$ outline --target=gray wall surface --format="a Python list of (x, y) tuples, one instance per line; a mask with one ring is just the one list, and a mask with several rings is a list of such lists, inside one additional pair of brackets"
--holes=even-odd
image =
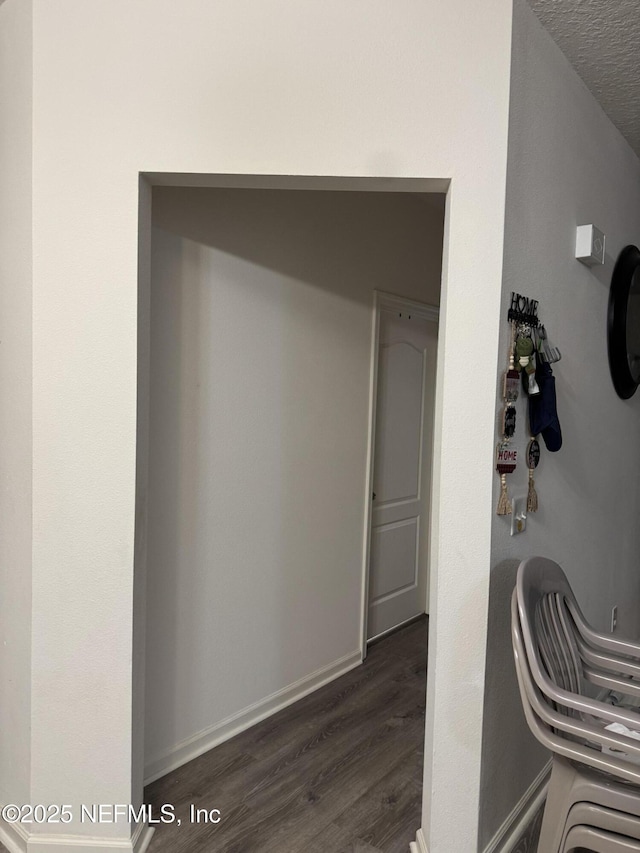
[[(524, 1), (515, 0), (502, 312), (504, 317), (499, 352), (496, 424), (502, 412), (502, 376), (507, 367), (509, 328), (506, 320), (511, 290), (539, 300), (539, 314), (563, 359), (553, 367), (564, 443), (559, 453), (549, 453), (541, 441), (542, 455), (535, 479), (541, 508), (529, 518), (525, 534), (509, 537), (509, 519), (494, 517), (484, 724), (480, 848), (484, 849), (544, 765), (547, 756), (532, 738), (522, 716), (513, 667), (509, 630), (509, 601), (519, 561), (535, 553), (553, 558), (563, 566), (588, 617), (600, 629), (608, 627), (612, 605), (619, 605), (619, 633), (638, 636), (640, 595), (640, 478), (640, 394), (626, 402), (617, 398), (610, 379), (607, 354), (606, 321), (610, 277), (617, 254), (627, 243), (640, 243), (640, 162), (606, 116)], [(592, 223), (607, 234), (606, 265), (588, 269), (574, 258), (576, 225)], [(527, 403), (522, 394), (517, 405), (516, 446), (523, 455), (528, 441)], [(508, 479), (510, 496), (527, 495), (527, 470), (523, 461)], [(499, 477), (495, 474), (494, 511), (498, 501)]]

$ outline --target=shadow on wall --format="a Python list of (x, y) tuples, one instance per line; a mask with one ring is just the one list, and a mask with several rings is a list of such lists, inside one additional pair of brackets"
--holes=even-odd
[(490, 582), (483, 731), (483, 740), (479, 841), (479, 850), (483, 852), (499, 830), (506, 817), (501, 807), (504, 802), (518, 803), (539, 771), (543, 768), (550, 754), (538, 743), (530, 732), (524, 717), (516, 677), (511, 641), (511, 597), (515, 584), (519, 560), (506, 560), (493, 567)]
[[(399, 292), (406, 288), (401, 279), (406, 270), (424, 269), (427, 292), (421, 296), (433, 304), (439, 304), (439, 273), (442, 257), (442, 235), (433, 229), (426, 230), (424, 225), (444, 218), (445, 196), (440, 194), (282, 190), (183, 188), (156, 187), (153, 191), (154, 226), (180, 237), (234, 256), (287, 277), (353, 298), (354, 292), (343, 285), (351, 279), (359, 279), (363, 265), (376, 277), (371, 287)], [(431, 271), (439, 270), (433, 287), (429, 286)], [(359, 292), (368, 299), (370, 287)]]
[(610, 288), (612, 273), (618, 256), (613, 257), (607, 252), (605, 256), (605, 263), (595, 265), (589, 268), (590, 273), (593, 275), (606, 290), (607, 294)]

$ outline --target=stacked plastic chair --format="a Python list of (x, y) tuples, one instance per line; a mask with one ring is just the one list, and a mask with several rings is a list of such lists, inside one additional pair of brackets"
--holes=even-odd
[(561, 567), (551, 560), (534, 556), (520, 564), (512, 600), (512, 639), (519, 689), (527, 722), (536, 738), (553, 753), (553, 762), (538, 849), (539, 853), (569, 853), (580, 850), (608, 853), (640, 852), (640, 740), (605, 728), (614, 722), (633, 732), (640, 731), (640, 707), (634, 711), (633, 703), (640, 705), (640, 645), (595, 631), (587, 624)]

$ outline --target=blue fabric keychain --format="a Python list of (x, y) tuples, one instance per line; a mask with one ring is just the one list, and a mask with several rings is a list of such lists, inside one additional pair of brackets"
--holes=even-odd
[(541, 434), (547, 448), (551, 452), (557, 452), (562, 447), (562, 435), (557, 410), (555, 379), (550, 364), (539, 359), (536, 371), (536, 380), (541, 392), (529, 398), (529, 413), (530, 431), (533, 436)]

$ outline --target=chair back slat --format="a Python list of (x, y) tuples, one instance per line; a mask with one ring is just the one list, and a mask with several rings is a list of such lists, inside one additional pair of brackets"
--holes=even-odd
[(542, 656), (549, 676), (559, 686), (563, 686), (562, 674), (558, 648), (554, 635), (550, 607), (550, 597), (546, 594), (538, 601), (535, 611), (536, 640)]
[(556, 592), (556, 605), (564, 638), (563, 648), (568, 656), (569, 688), (570, 692), (578, 693), (582, 690), (584, 670), (576, 638), (577, 630), (564, 595)]
[(549, 676), (558, 687), (573, 692), (577, 692), (580, 682), (580, 672), (574, 665), (568, 646), (568, 641), (561, 622), (557, 607), (557, 600), (555, 594), (547, 594), (541, 598), (536, 609), (536, 639)]
[[(565, 607), (561, 602), (561, 596), (556, 593), (548, 592), (540, 597), (535, 608), (535, 637), (542, 661), (549, 677), (558, 688), (574, 693), (579, 693), (582, 677), (582, 673), (579, 661), (574, 657), (570, 643), (569, 632), (560, 612)], [(556, 709), (568, 716), (577, 715), (565, 706), (554, 703)]]

